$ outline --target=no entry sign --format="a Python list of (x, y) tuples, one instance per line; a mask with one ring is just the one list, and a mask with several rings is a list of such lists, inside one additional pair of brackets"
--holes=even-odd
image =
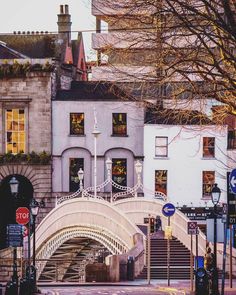
[(25, 225), (25, 224), (29, 223), (30, 217), (30, 212), (28, 208), (24, 207), (19, 207), (16, 211), (16, 222), (21, 225)]

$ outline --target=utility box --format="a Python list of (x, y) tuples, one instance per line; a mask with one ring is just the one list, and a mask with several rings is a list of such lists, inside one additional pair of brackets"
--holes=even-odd
[(129, 281), (133, 281), (134, 279), (134, 257), (132, 256), (128, 256), (127, 267), (127, 278)]

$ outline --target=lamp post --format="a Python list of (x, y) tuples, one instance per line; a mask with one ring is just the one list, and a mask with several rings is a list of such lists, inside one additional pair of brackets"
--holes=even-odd
[(212, 202), (214, 205), (214, 248), (213, 267), (213, 274), (212, 287), (212, 291), (214, 295), (218, 295), (219, 294), (218, 283), (218, 279), (217, 260), (217, 204), (219, 203), (221, 192), (220, 188), (218, 188), (217, 184), (214, 184), (214, 187), (212, 188), (211, 195)]
[(106, 161), (107, 175), (108, 180), (112, 179), (111, 178), (112, 163), (112, 161), (109, 157)]
[[(14, 177), (13, 176), (9, 182), (11, 193), (13, 195), (14, 199), (15, 211), (16, 211), (16, 197), (18, 193), (19, 181)], [(17, 249), (18, 248), (14, 247), (13, 254), (13, 270), (12, 281), (16, 282), (17, 288), (18, 290), (18, 282), (17, 265)]]
[(83, 189), (83, 186), (84, 172), (81, 167), (78, 172), (79, 183), (80, 187), (80, 191), (84, 190)]
[(92, 133), (94, 136), (94, 197), (97, 198), (97, 139), (100, 133), (102, 133), (98, 130), (97, 123), (96, 110), (94, 107), (94, 129)]

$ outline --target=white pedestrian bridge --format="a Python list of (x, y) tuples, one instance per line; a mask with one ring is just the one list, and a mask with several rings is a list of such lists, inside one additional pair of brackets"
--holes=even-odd
[[(106, 247), (112, 255), (121, 255), (125, 254), (139, 257), (138, 262), (137, 273), (142, 269), (145, 259), (145, 249), (144, 242), (146, 238), (137, 225), (144, 225), (144, 218), (149, 216), (156, 217), (157, 215), (161, 216), (163, 228), (167, 225), (168, 221), (166, 217), (162, 215), (162, 208), (165, 203), (162, 199), (146, 199), (143, 197), (133, 197), (115, 201), (109, 202), (101, 198), (76, 196), (71, 198), (65, 198), (57, 203), (59, 203), (41, 222), (36, 230), (36, 259), (38, 262), (38, 277), (46, 265), (46, 261), (50, 259), (57, 249), (64, 243), (72, 238), (79, 237), (85, 237), (97, 241)], [(191, 241), (190, 237), (187, 233), (187, 225), (188, 219), (178, 209), (170, 219), (173, 235), (185, 245), (189, 250), (191, 246)], [(204, 255), (205, 251), (206, 242), (204, 234), (200, 233), (198, 239), (198, 255)], [(193, 244), (193, 249), (194, 255), (196, 247)]]

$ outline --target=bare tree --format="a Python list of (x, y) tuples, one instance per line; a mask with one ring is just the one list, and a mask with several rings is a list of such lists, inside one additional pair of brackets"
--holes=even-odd
[(143, 97), (153, 102), (160, 107), (167, 106), (168, 108), (181, 109), (204, 110), (207, 104), (214, 105), (221, 105), (215, 108), (217, 115), (214, 119), (221, 123), (228, 114), (236, 115), (236, 5), (234, 0), (135, 0), (119, 1), (109, 0), (105, 1), (96, 0), (93, 8), (108, 25), (108, 35), (100, 34), (96, 41), (102, 46), (97, 46), (100, 58), (101, 53), (107, 56), (107, 62), (109, 70), (107, 74), (112, 81), (111, 74), (117, 72), (113, 79), (116, 83), (126, 81), (125, 85), (139, 93)]

